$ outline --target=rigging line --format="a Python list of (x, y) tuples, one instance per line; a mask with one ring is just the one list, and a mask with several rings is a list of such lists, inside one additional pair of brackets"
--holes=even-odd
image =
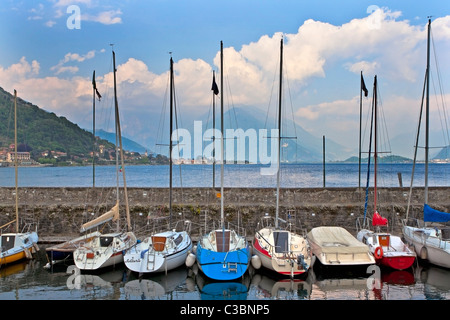
[[(289, 93), (289, 95), (288, 93), (291, 110), (292, 119), (294, 134), (294, 138), (297, 139), (297, 128), (294, 116), (294, 113), (292, 100), (292, 96), (289, 83), (289, 77), (287, 73), (287, 68), (286, 64), (284, 68), (286, 75), (287, 89)], [(297, 161), (297, 159), (298, 143), (295, 143), (295, 150), (296, 148), (295, 157)]]
[[(267, 107), (266, 118), (264, 126), (265, 129), (268, 129), (267, 125), (269, 113), (271, 108), (273, 94), (275, 85), (277, 80), (278, 70), (279, 67), (277, 63), (275, 63), (275, 70), (273, 73), (274, 77), (273, 75), (272, 87), (270, 91), (270, 95), (268, 105)], [(272, 118), (275, 119), (276, 119), (276, 117)]]
[[(164, 95), (161, 113), (160, 114), (160, 118), (158, 126), (157, 135), (155, 142), (155, 149), (157, 149), (161, 150), (161, 147), (165, 130), (164, 131), (165, 123), (165, 117), (167, 110), (168, 91), (170, 78), (170, 73), (169, 71), (166, 85), (166, 89)], [(162, 141), (159, 144), (158, 141)], [(162, 152), (159, 153), (163, 154)]]
[[(111, 97), (111, 94), (113, 86), (114, 85), (110, 83), (113, 81), (113, 76), (109, 77), (110, 82), (104, 81), (104, 92), (107, 92), (102, 96), (103, 100), (100, 101), (101, 105), (99, 118), (104, 120), (103, 126), (108, 133), (112, 126), (113, 121), (112, 120), (112, 116), (114, 108), (113, 105), (114, 101)], [(113, 59), (111, 56), (108, 72), (112, 74), (113, 64)]]
[(370, 164), (372, 141), (373, 122), (375, 103), (376, 98), (375, 100), (376, 93), (374, 89), (372, 100), (372, 106), (370, 114), (371, 114), (370, 126), (369, 143), (368, 161), (367, 168), (366, 189), (365, 198), (364, 213), (364, 217), (363, 226), (365, 226), (369, 224), (366, 220), (367, 209), (368, 203), (369, 180), (370, 180)]
[(407, 221), (408, 219), (412, 194), (413, 185), (417, 155), (418, 146), (418, 142), (420, 134), (420, 128), (422, 120), (424, 102), (425, 98), (425, 94), (427, 79), (427, 75), (429, 70), (427, 69), (425, 73), (425, 78), (423, 88), (422, 97), (419, 115), (416, 134), (416, 138), (414, 146), (414, 151), (413, 164), (411, 176), (410, 187), (407, 206), (406, 216), (405, 220)]
[[(442, 130), (443, 138), (445, 146), (449, 145), (448, 144), (448, 136), (446, 136), (445, 132), (444, 127), (446, 127), (446, 119), (442, 116), (440, 107), (439, 106), (439, 102), (437, 96), (436, 88), (433, 77), (430, 77), (433, 85), (434, 95), (436, 102), (438, 112)], [(444, 113), (445, 115), (445, 109), (443, 109)], [(444, 126), (443, 122), (444, 120), (445, 124)], [(448, 127), (447, 129), (447, 134), (448, 132)]]
[(437, 53), (435, 48), (434, 39), (432, 32), (432, 30), (430, 30), (431, 37), (434, 56), (435, 59), (434, 59), (436, 67), (436, 72), (438, 79), (439, 88), (441, 96), (442, 103), (442, 107), (444, 115), (443, 118), (445, 122), (445, 126), (447, 134), (446, 138), (444, 133), (444, 141), (447, 141), (445, 145), (450, 145), (449, 130), (447, 120), (447, 116), (445, 111), (446, 109), (444, 96), (443, 91), (441, 78), (440, 73), (440, 69), (438, 63)]
[[(176, 129), (180, 128), (179, 127), (178, 124), (179, 115), (178, 117), (178, 106), (177, 108), (178, 102), (177, 104), (178, 99), (175, 88), (175, 82), (173, 79), (174, 104), (175, 118), (175, 125)], [(183, 199), (183, 191), (182, 172), (182, 165), (180, 162), (179, 169), (180, 180), (181, 196), (182, 201)], [(177, 136), (177, 145), (178, 155), (180, 158), (179, 138), (178, 134), (178, 130), (177, 130), (176, 130)], [(202, 140), (202, 145), (203, 143), (203, 138)], [(180, 121), (181, 123), (181, 118)]]
[[(368, 128), (369, 125), (371, 120), (370, 121), (371, 112), (367, 112), (366, 117), (364, 129), (362, 135), (362, 143), (361, 145), (368, 143), (367, 138), (367, 133), (369, 129)], [(370, 104), (369, 102), (369, 110), (370, 108), (371, 102)], [(366, 153), (368, 152), (364, 152), (362, 153)], [(370, 153), (369, 156), (370, 158)]]
[[(238, 124), (236, 112), (234, 104), (233, 97), (231, 91), (230, 82), (228, 76), (226, 76), (226, 78), (227, 90), (230, 97), (231, 98), (227, 99), (228, 109), (233, 111), (234, 118), (236, 123), (236, 128), (238, 128)], [(233, 127), (232, 122), (233, 118), (232, 120), (230, 113), (229, 115), (230, 127), (231, 128)], [(231, 107), (230, 104), (230, 99), (231, 101)]]
[(382, 122), (381, 120), (382, 127), (379, 134), (379, 138), (382, 138), (382, 142), (381, 146), (386, 151), (378, 151), (378, 153), (390, 153), (392, 149), (391, 148), (386, 118), (381, 97), (381, 94), (379, 90), (379, 86), (377, 86), (377, 104), (381, 117)]

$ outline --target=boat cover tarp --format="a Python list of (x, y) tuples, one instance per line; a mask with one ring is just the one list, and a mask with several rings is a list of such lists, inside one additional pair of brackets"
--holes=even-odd
[(313, 242), (321, 247), (323, 253), (363, 253), (368, 252), (368, 246), (359, 241), (346, 230), (340, 227), (325, 226), (323, 227), (317, 227), (312, 229), (308, 234), (308, 240)]
[(109, 211), (105, 213), (97, 218), (82, 225), (80, 232), (84, 232), (97, 226), (103, 223), (110, 221), (110, 220), (115, 221), (119, 218), (119, 202), (117, 202), (115, 206)]
[(432, 208), (428, 205), (424, 203), (424, 221), (427, 222), (446, 222), (450, 221), (450, 213), (442, 212), (438, 210)]
[(372, 225), (375, 226), (383, 226), (387, 225), (387, 218), (383, 217), (377, 212), (375, 212), (372, 219)]

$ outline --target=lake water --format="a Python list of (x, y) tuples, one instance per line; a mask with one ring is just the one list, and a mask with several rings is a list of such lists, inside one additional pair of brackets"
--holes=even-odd
[[(325, 182), (325, 187), (352, 187), (365, 186), (367, 179), (367, 165), (361, 165), (361, 179), (358, 178), (359, 168), (357, 164), (331, 163), (324, 165), (316, 163), (312, 164), (295, 164), (283, 165), (281, 171), (281, 187), (308, 188), (323, 187)], [(89, 166), (82, 167), (18, 167), (18, 181), (19, 187), (88, 187), (94, 185), (93, 168)], [(257, 188), (276, 187), (276, 175), (264, 175), (260, 169), (264, 166), (247, 164), (249, 165), (224, 165), (224, 187), (248, 187)], [(155, 166), (125, 166), (127, 187), (169, 187), (169, 166), (165, 165)], [(213, 183), (213, 165), (175, 165), (173, 169), (173, 187), (211, 187)], [(413, 164), (380, 164), (377, 177), (379, 187), (398, 187), (401, 182), (404, 187), (410, 187)], [(429, 168), (429, 186), (450, 186), (450, 163), (445, 164), (431, 164)], [(97, 166), (95, 170), (95, 186), (100, 187), (116, 186), (115, 166)], [(0, 187), (15, 187), (15, 171), (13, 167), (0, 167)], [(424, 186), (424, 164), (417, 164), (415, 169), (414, 186)], [(215, 185), (220, 187), (220, 166), (217, 165), (215, 171)], [(369, 180), (371, 187), (373, 184), (373, 173)]]

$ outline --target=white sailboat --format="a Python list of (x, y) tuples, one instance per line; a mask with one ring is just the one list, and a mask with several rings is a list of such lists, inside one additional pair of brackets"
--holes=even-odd
[(201, 236), (197, 243), (195, 254), (189, 255), (186, 261), (187, 265), (191, 265), (196, 261), (199, 268), (208, 278), (216, 280), (234, 280), (243, 276), (249, 267), (250, 261), (250, 250), (248, 242), (246, 238), (235, 230), (230, 228), (226, 228), (224, 218), (224, 194), (223, 189), (224, 167), (224, 132), (223, 83), (223, 44), (221, 40), (221, 90), (222, 94), (221, 105), (221, 128), (222, 132), (221, 143), (221, 189), (220, 193), (221, 205), (221, 213), (220, 228), (211, 231)]
[[(431, 19), (429, 19), (428, 28), (427, 55), (427, 61), (425, 86), (426, 92), (425, 99), (425, 125), (425, 178), (423, 219), (413, 219), (408, 217), (409, 213), (411, 194), (413, 182), (414, 168), (412, 175), (410, 193), (406, 217), (403, 221), (403, 235), (406, 241), (414, 246), (416, 252), (419, 258), (441, 267), (450, 268), (450, 227), (446, 227), (442, 224), (450, 222), (450, 213), (439, 211), (431, 207), (428, 203), (428, 186), (429, 142), (429, 90), (430, 68), (430, 47)], [(415, 165), (417, 150), (417, 143), (420, 130), (417, 133), (414, 161)]]
[[(137, 243), (136, 235), (132, 232), (128, 202), (128, 198), (126, 185), (125, 172), (119, 115), (116, 87), (116, 78), (115, 53), (113, 50), (114, 93), (115, 101), (115, 118), (116, 140), (116, 179), (117, 183), (116, 190), (116, 203), (113, 208), (96, 219), (85, 224), (81, 227), (81, 232), (84, 232), (100, 225), (110, 220), (119, 222), (119, 209), (120, 204), (119, 197), (119, 171), (122, 171), (123, 175), (124, 193), (126, 210), (127, 224), (127, 231), (120, 231), (118, 222), (117, 225), (117, 231), (112, 233), (102, 234), (93, 238), (90, 242), (77, 248), (73, 253), (73, 257), (76, 267), (82, 270), (97, 270), (101, 268), (112, 266), (123, 263), (123, 253), (128, 249)], [(119, 169), (119, 151), (121, 159), (121, 169)]]
[(277, 181), (276, 204), (276, 213), (274, 225), (269, 224), (256, 231), (253, 242), (253, 248), (254, 254), (252, 257), (252, 264), (255, 269), (259, 269), (261, 266), (269, 270), (274, 271), (280, 275), (293, 277), (306, 273), (310, 267), (311, 261), (311, 255), (309, 246), (305, 237), (290, 230), (279, 228), (279, 207), (280, 185), (281, 124), (282, 88), (283, 45), (283, 39), (282, 38), (280, 48), (280, 70), (278, 124), (278, 142)]
[[(15, 173), (15, 191), (16, 205), (15, 220), (12, 221), (0, 227), (1, 236), (0, 239), (0, 266), (13, 263), (25, 259), (32, 259), (35, 252), (39, 250), (37, 245), (38, 237), (37, 231), (32, 231), (28, 230), (24, 232), (19, 232), (18, 191), (18, 168), (17, 145), (17, 91), (14, 89), (14, 110), (15, 132), (15, 149), (14, 153)], [(13, 223), (15, 223), (15, 232), (3, 233), (3, 229), (11, 225)], [(30, 226), (24, 226), (29, 228)]]
[[(124, 262), (127, 268), (142, 275), (148, 273), (166, 272), (173, 269), (177, 268), (185, 263), (188, 254), (192, 249), (193, 245), (189, 234), (187, 230), (177, 231), (176, 226), (172, 230), (172, 157), (173, 105), (174, 98), (173, 73), (173, 59), (170, 57), (170, 129), (169, 136), (170, 142), (169, 147), (170, 177), (169, 229), (162, 232), (152, 234), (126, 251), (124, 257)], [(189, 222), (186, 223), (185, 229), (189, 227)]]

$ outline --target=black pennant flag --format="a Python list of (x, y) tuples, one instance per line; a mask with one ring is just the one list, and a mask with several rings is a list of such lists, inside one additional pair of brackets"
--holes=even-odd
[(213, 81), (211, 90), (213, 90), (214, 94), (217, 95), (219, 94), (219, 90), (215, 80), (215, 75), (213, 72)]
[(363, 77), (361, 72), (361, 90), (365, 92), (364, 93), (365, 97), (368, 97), (368, 88), (367, 90)]
[(94, 69), (92, 81), (93, 89), (95, 90), (95, 94), (96, 93), (99, 100), (100, 102), (101, 96), (98, 90), (97, 90), (95, 78), (95, 71)]

